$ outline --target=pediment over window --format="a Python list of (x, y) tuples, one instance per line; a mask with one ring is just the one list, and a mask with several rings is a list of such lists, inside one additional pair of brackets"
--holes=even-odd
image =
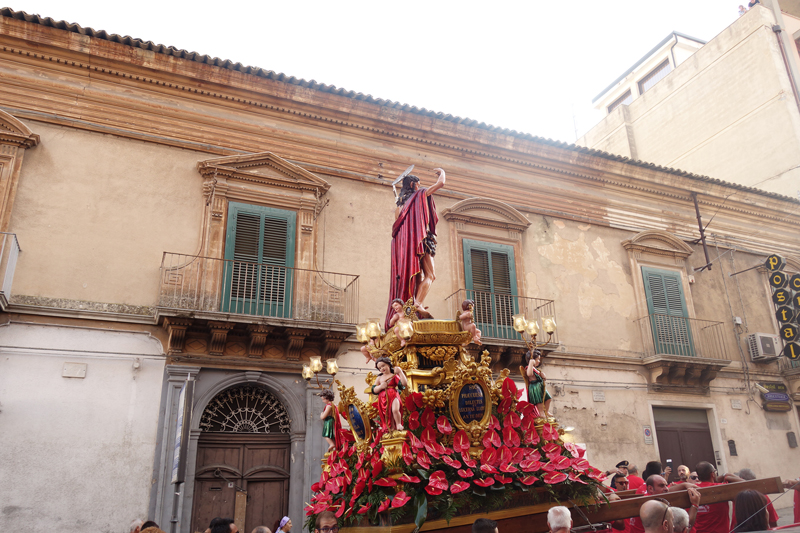
[(451, 222), (469, 223), (522, 232), (530, 226), (531, 222), (521, 213), (511, 206), (500, 201), (488, 198), (477, 197), (464, 200), (457, 203), (450, 208), (444, 210), (442, 214), (445, 219)]
[(25, 124), (6, 112), (0, 111), (0, 144), (17, 146), (24, 148), (29, 148), (37, 145), (40, 139), (38, 135), (33, 133)]
[(694, 252), (692, 248), (683, 241), (668, 232), (659, 230), (647, 230), (639, 233), (630, 239), (626, 240), (621, 243), (624, 248), (629, 251), (685, 259)]
[(330, 185), (327, 181), (304, 169), (270, 152), (259, 153), (239, 156), (230, 156), (206, 160), (198, 163), (198, 170), (205, 178), (218, 177), (224, 177), (253, 182), (261, 184), (309, 191), (313, 191), (318, 198), (329, 189)]

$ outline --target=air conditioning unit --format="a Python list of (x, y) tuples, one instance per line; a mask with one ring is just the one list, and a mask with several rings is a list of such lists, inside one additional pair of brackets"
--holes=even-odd
[(780, 337), (774, 334), (758, 333), (754, 333), (747, 336), (747, 342), (752, 362), (762, 362), (774, 360), (780, 355), (781, 345)]

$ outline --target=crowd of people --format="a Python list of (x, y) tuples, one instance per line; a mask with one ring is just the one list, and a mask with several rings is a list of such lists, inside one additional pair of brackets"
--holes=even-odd
[[(203, 533), (239, 533), (239, 530), (232, 518), (225, 518), (217, 517), (212, 519), (207, 529)], [(272, 530), (268, 527), (263, 525), (254, 528), (250, 533), (290, 533), (292, 529), (292, 522), (289, 517), (285, 516), (276, 521)], [(157, 523), (153, 521), (134, 520), (131, 524), (129, 529), (130, 533), (166, 533), (160, 529)], [(338, 527), (334, 530), (330, 528), (323, 533), (338, 533)]]

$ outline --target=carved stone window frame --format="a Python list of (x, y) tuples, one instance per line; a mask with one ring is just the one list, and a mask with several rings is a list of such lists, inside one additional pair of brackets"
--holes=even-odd
[(679, 273), (687, 311), (689, 318), (696, 318), (689, 278), (687, 259), (693, 252), (692, 248), (682, 240), (670, 233), (662, 230), (645, 230), (622, 242), (622, 246), (628, 251), (634, 293), (640, 318), (645, 317), (649, 314), (642, 270), (643, 266), (661, 269)]
[[(466, 287), (464, 269), (463, 242), (465, 238), (507, 245), (513, 247), (518, 295), (525, 295), (525, 271), (523, 259), (522, 235), (531, 223), (523, 214), (508, 204), (491, 198), (475, 197), (458, 202), (442, 212), (443, 218), (449, 222), (449, 226), (452, 256), (454, 258), (452, 266), (452, 292)], [(500, 237), (496, 234), (488, 232), (487, 227), (508, 231), (506, 237)]]
[(5, 111), (0, 110), (0, 231), (8, 231), (12, 211), (22, 165), (25, 150), (36, 146), (40, 141), (39, 135), (35, 134), (23, 123)]
[(204, 233), (198, 256), (224, 259), (226, 227), (229, 201), (234, 201), (298, 212), (295, 259), (295, 267), (313, 270), (316, 236), (315, 217), (321, 204), (320, 199), (329, 189), (331, 185), (327, 181), (271, 152), (261, 152), (255, 154), (214, 158), (199, 162), (197, 168), (204, 180), (203, 188), (205, 201), (204, 224)]

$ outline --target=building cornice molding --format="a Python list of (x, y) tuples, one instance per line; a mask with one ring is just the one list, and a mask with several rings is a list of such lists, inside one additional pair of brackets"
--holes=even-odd
[[(475, 224), (520, 232), (524, 232), (532, 223), (515, 208), (501, 201), (489, 198), (476, 197), (463, 200), (444, 210), (441, 215), (450, 222), (454, 223), (458, 222)], [(487, 216), (487, 212), (495, 213), (502, 218), (498, 219)]]

